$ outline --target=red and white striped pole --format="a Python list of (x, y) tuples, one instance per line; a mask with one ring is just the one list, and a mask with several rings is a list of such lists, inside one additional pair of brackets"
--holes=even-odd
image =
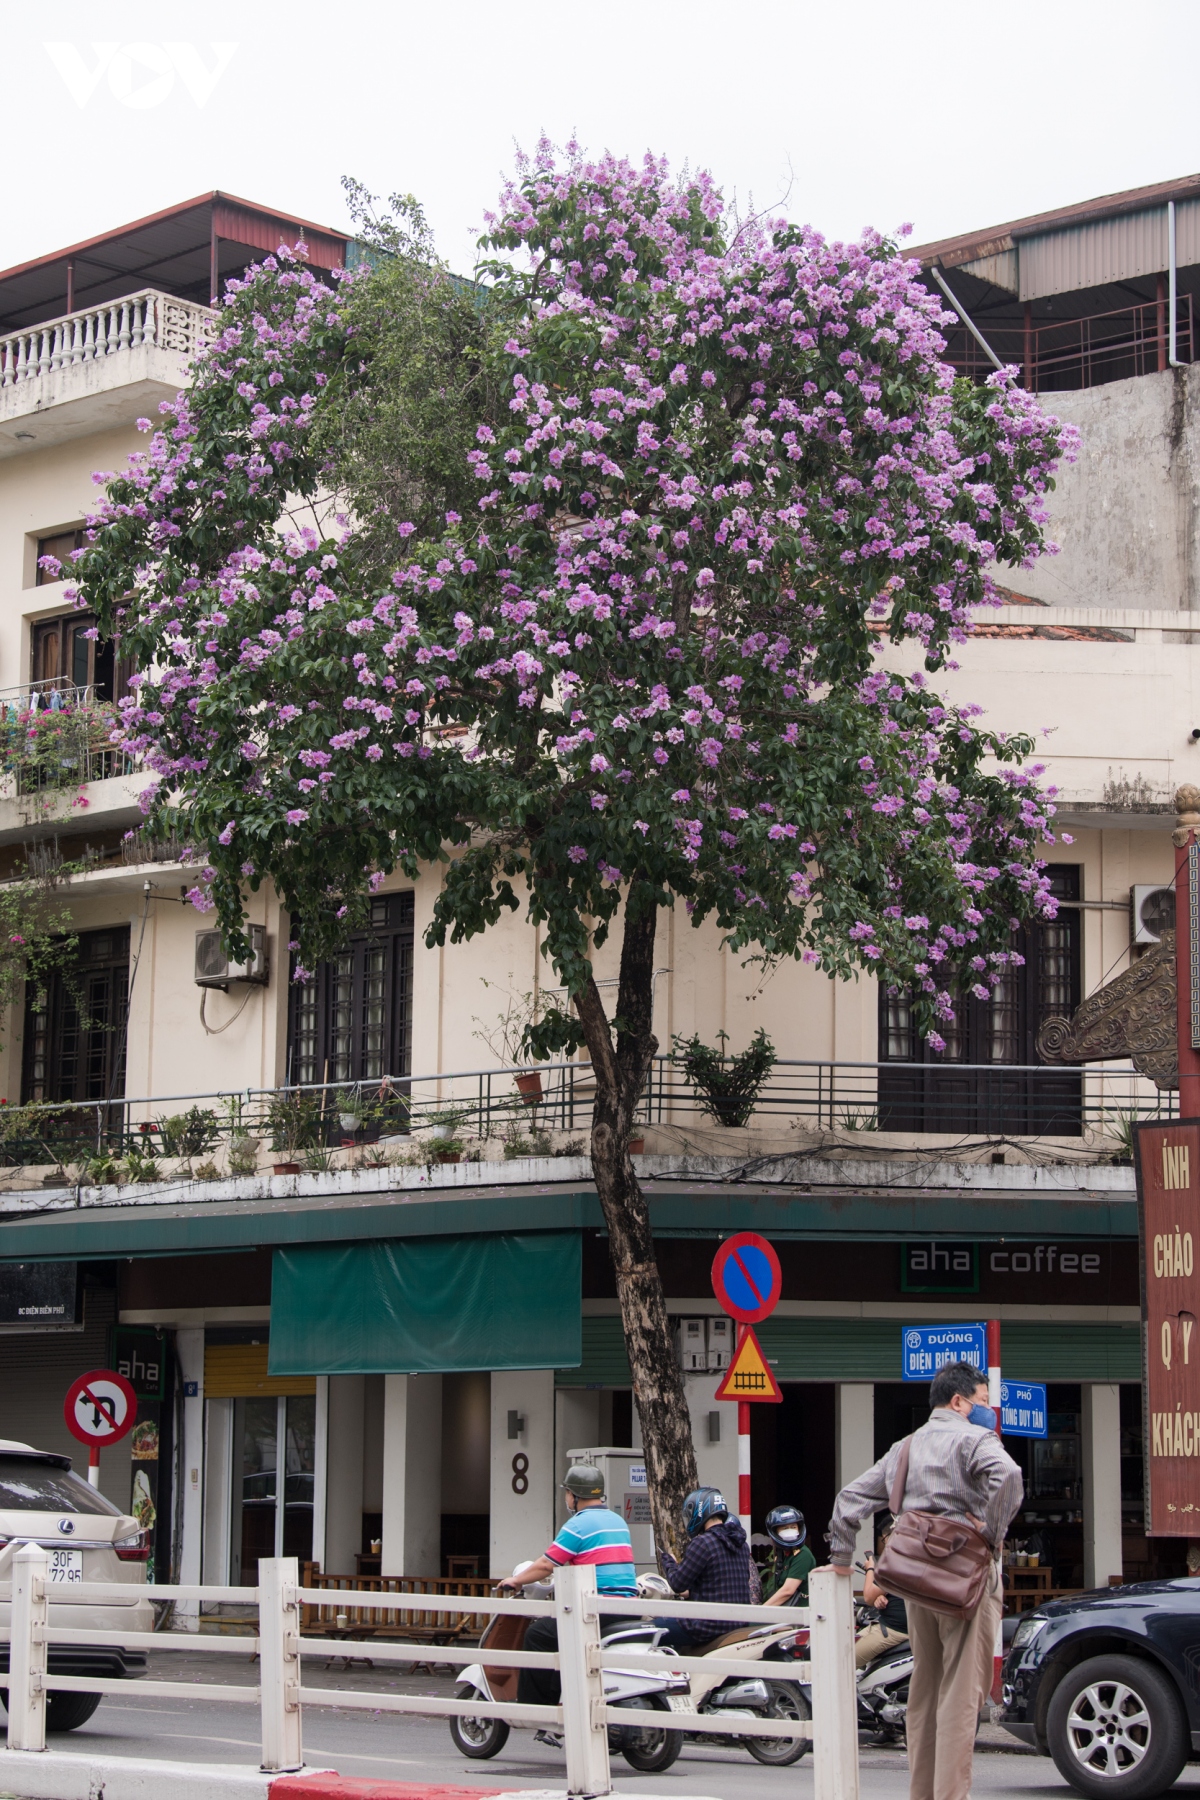
[(748, 1538), (751, 1533), (751, 1487), (750, 1432), (751, 1406), (749, 1402), (738, 1401), (738, 1515)]
[[(1001, 1365), (1001, 1321), (990, 1318), (987, 1322), (987, 1357), (988, 1403), (996, 1412), (996, 1436), (1002, 1436)], [(1002, 1619), (998, 1617), (994, 1642), (992, 1700), (999, 1703), (1002, 1696), (1003, 1642)]]

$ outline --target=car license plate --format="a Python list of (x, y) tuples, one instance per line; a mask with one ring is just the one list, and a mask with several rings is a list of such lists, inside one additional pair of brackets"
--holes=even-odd
[(51, 1584), (81, 1584), (83, 1580), (83, 1553), (79, 1549), (56, 1549), (49, 1551), (49, 1580)]

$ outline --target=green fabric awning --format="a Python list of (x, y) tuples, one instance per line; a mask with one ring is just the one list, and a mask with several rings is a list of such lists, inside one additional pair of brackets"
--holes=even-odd
[(578, 1230), (414, 1238), (277, 1248), (273, 1257), (269, 1375), (429, 1372), (573, 1367), (581, 1362), (581, 1242)]

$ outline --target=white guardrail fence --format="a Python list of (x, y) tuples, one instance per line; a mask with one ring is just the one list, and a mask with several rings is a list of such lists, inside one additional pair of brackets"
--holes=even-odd
[[(610, 1707), (604, 1700), (601, 1667), (645, 1674), (679, 1670), (745, 1677), (760, 1664), (650, 1650), (601, 1648), (600, 1613), (643, 1619), (659, 1615), (726, 1619), (736, 1624), (781, 1624), (779, 1608), (598, 1596), (594, 1568), (571, 1566), (556, 1572), (553, 1601), (492, 1596), (472, 1598), (471, 1611), (558, 1619), (558, 1652), (485, 1649), (488, 1665), (560, 1670), (563, 1696), (558, 1707), (306, 1686), (302, 1658), (346, 1655), (344, 1640), (300, 1635), (301, 1605), (330, 1603), (328, 1591), (301, 1589), (296, 1558), (263, 1559), (258, 1587), (154, 1585), (146, 1596), (163, 1600), (257, 1605), (258, 1638), (164, 1631), (140, 1633), (53, 1626), (48, 1619), (48, 1552), (37, 1545), (24, 1545), (13, 1554), (10, 1662), (8, 1678), (8, 1753), (44, 1752), (47, 1692), (82, 1692), (228, 1701), (260, 1708), (263, 1772), (283, 1775), (303, 1768), (302, 1710), (305, 1705), (414, 1715), (495, 1718), (562, 1732), (569, 1795), (596, 1796), (611, 1794), (608, 1727), (633, 1726), (729, 1736), (735, 1723), (728, 1717)], [(815, 1800), (859, 1800), (851, 1583), (830, 1570), (817, 1570), (809, 1577), (810, 1608), (787, 1608), (786, 1622), (810, 1629), (810, 1663), (765, 1664), (773, 1678), (811, 1683), (812, 1720), (736, 1718), (737, 1736), (812, 1738)], [(48, 1650), (54, 1644), (112, 1643), (117, 1635), (126, 1648), (241, 1655), (257, 1651), (261, 1667), (258, 1687), (141, 1678), (132, 1691), (128, 1680), (49, 1674)], [(371, 1641), (373, 1662), (470, 1664), (481, 1660), (479, 1647)], [(129, 1601), (128, 1584), (83, 1583), (71, 1586), (70, 1601)], [(422, 1610), (462, 1612), (462, 1596), (421, 1594)], [(355, 1608), (395, 1608), (396, 1595), (354, 1594)], [(0, 1752), (0, 1787), (6, 1786), (13, 1767)]]

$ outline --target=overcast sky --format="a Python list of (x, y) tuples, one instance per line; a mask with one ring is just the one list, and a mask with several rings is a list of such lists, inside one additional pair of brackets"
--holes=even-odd
[(598, 3), (371, 0), (246, 0), (131, 8), (109, 0), (59, 1), (10, 18), (5, 203), (0, 231), (0, 267), (8, 267), (215, 187), (337, 227), (347, 223), (338, 177), (347, 171), (378, 191), (412, 191), (427, 205), (442, 252), (463, 273), (473, 264), (473, 233), (511, 163), (514, 142), (531, 147), (543, 130), (561, 143), (573, 130), (588, 147), (639, 156), (648, 148), (711, 170), (725, 190), (840, 237), (912, 221), (916, 243), (1200, 169), (1200, 111), (1194, 102), (1196, 5), (1148, 0), (1135, 10), (1103, 0), (1010, 0), (1005, 8), (916, 0), (725, 0), (608, 0)]

